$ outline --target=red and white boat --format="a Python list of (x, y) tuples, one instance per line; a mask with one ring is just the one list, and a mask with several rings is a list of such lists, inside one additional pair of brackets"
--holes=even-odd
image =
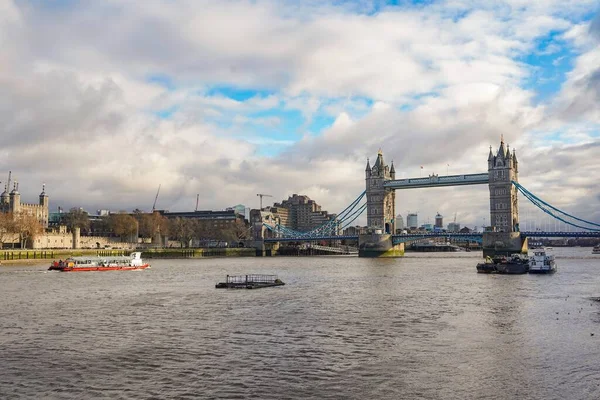
[(150, 264), (144, 262), (141, 257), (141, 252), (134, 252), (127, 256), (86, 256), (70, 257), (65, 260), (54, 261), (48, 270), (56, 270), (64, 272), (104, 271), (123, 270), (142, 270), (150, 267)]

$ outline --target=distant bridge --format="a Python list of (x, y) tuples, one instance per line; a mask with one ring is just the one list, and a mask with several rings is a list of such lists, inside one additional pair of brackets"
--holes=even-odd
[[(393, 242), (397, 244), (407, 242), (431, 238), (437, 238), (444, 237), (450, 239), (458, 240), (462, 239), (466, 241), (472, 241), (481, 243), (483, 237), (483, 233), (459, 233), (437, 232), (432, 232), (428, 233), (402, 234), (396, 235), (392, 235)], [(358, 235), (322, 235), (324, 236), (304, 237), (279, 237), (265, 238), (264, 241), (272, 243), (277, 242), (307, 242), (328, 241), (345, 240), (358, 241)], [(600, 238), (600, 232), (565, 232), (555, 231), (551, 232), (537, 231), (524, 231), (520, 233), (522, 238), (531, 237), (540, 238), (544, 237), (548, 238), (552, 237), (557, 238)]]

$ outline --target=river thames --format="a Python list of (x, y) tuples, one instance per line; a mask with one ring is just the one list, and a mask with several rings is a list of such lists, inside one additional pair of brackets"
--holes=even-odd
[[(45, 264), (0, 268), (0, 399), (176, 398), (274, 399), (600, 399), (600, 303), (591, 299), (600, 296), (600, 256), (591, 255), (591, 249), (555, 249), (559, 271), (553, 275), (524, 275), (508, 276), (476, 274), (475, 266), (482, 253), (409, 253), (402, 259), (360, 259), (356, 257), (300, 257), (152, 260), (152, 268), (144, 271), (72, 273), (47, 272)], [(287, 286), (252, 290), (218, 290), (214, 288), (227, 274), (270, 273), (279, 275)]]

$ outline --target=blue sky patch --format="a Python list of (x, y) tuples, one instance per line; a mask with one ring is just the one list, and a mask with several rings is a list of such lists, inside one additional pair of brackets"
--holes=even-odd
[(268, 90), (263, 90), (247, 88), (241, 88), (233, 86), (225, 85), (219, 85), (217, 86), (212, 86), (206, 91), (206, 95), (211, 96), (215, 96), (219, 95), (238, 101), (242, 102), (255, 97), (267, 97), (275, 92)]
[(574, 59), (576, 55), (568, 46), (566, 43), (559, 38), (560, 32), (552, 32), (552, 33), (538, 41), (535, 49), (530, 53), (519, 59), (530, 66), (530, 74), (522, 84), (525, 89), (532, 90), (536, 93), (535, 102), (544, 102), (548, 100), (560, 90), (567, 77), (567, 73), (572, 69)]

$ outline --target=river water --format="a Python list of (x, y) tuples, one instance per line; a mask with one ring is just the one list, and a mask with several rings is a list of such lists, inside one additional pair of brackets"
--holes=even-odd
[[(402, 259), (360, 259), (356, 257), (304, 257), (153, 260), (151, 269), (143, 271), (72, 273), (46, 272), (47, 265), (0, 267), (0, 399), (24, 398), (71, 399), (101, 398), (311, 399), (600, 399), (600, 303), (590, 299), (600, 296), (600, 258), (587, 249), (555, 249), (559, 271), (552, 276), (536, 275), (505, 276), (476, 274), (475, 266), (482, 253), (409, 253)], [(286, 282), (286, 286), (253, 290), (218, 290), (213, 287), (228, 274), (275, 273)]]

